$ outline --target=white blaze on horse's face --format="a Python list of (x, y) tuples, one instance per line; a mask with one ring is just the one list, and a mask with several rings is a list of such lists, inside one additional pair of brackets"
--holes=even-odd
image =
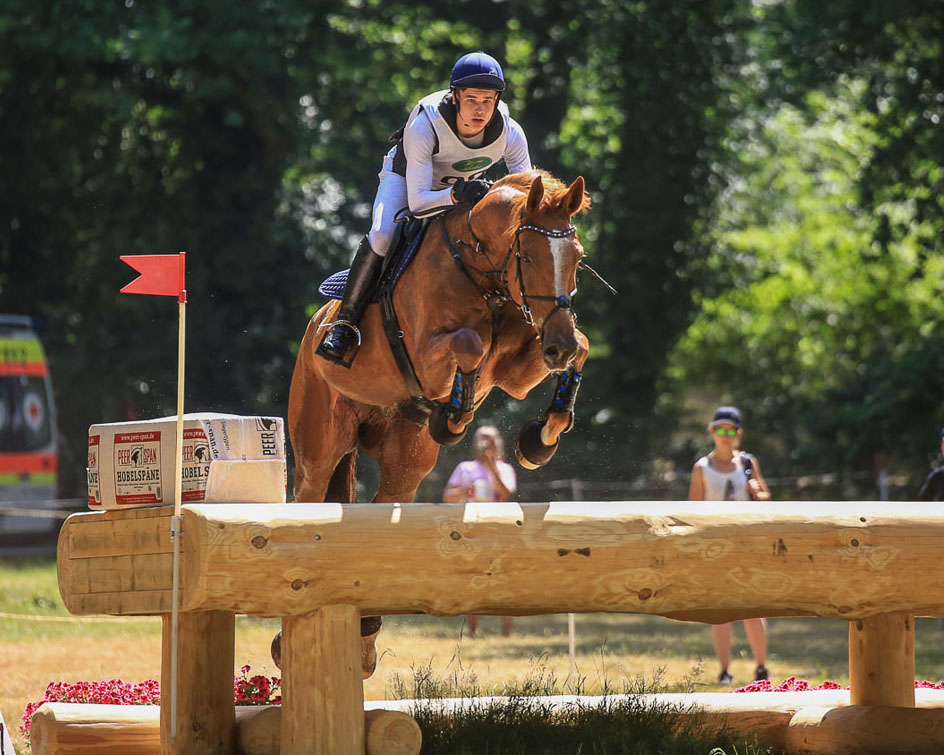
[(570, 238), (549, 238), (549, 244), (554, 266), (554, 290), (556, 296), (568, 295), (570, 292), (567, 259), (567, 253), (572, 242)]
[(523, 299), (526, 305), (535, 306), (533, 323), (541, 341), (543, 358), (546, 366), (553, 371), (564, 369), (576, 352), (577, 346), (574, 315), (571, 300), (576, 290), (576, 270), (580, 260), (584, 255), (582, 248), (574, 235), (566, 230), (531, 228), (527, 230), (529, 246), (521, 249), (523, 266), (522, 277)]

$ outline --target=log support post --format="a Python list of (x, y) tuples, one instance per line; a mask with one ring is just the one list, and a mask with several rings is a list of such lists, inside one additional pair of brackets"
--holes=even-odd
[(906, 612), (895, 612), (849, 622), (849, 641), (850, 705), (877, 706), (915, 707), (914, 679), (915, 667), (914, 626), (913, 616)]
[(282, 634), (282, 690), (281, 755), (364, 755), (365, 748), (363, 686), (361, 666), (360, 611), (353, 605), (327, 605), (306, 615), (283, 617)]
[(203, 753), (207, 755), (233, 755), (235, 739), (235, 713), (233, 683), (235, 628), (235, 614), (224, 611), (180, 612), (179, 617), (178, 647), (177, 726), (176, 737), (171, 738), (171, 639), (172, 623), (170, 614), (163, 615), (162, 640), (160, 736), (162, 755), (188, 755), (192, 753)]

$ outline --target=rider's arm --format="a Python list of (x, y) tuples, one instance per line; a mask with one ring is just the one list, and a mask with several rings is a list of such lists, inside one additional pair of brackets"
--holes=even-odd
[(433, 128), (425, 114), (421, 113), (413, 119), (405, 129), (403, 137), (403, 147), (406, 160), (406, 178), (409, 208), (412, 213), (419, 213), (441, 206), (454, 204), (451, 188), (432, 190), (433, 176), (432, 155), (436, 145), (436, 136)]
[(532, 169), (527, 139), (523, 129), (514, 119), (508, 118), (509, 127), (504, 155), (504, 159), (509, 173), (516, 173)]

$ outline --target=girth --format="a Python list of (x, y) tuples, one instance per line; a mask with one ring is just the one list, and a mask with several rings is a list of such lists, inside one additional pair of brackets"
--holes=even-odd
[(398, 368), (411, 396), (410, 400), (400, 403), (397, 408), (400, 415), (406, 419), (422, 426), (426, 425), (435, 403), (427, 399), (403, 340), (404, 334), (400, 326), (393, 302), (393, 287), (388, 287), (382, 291), (379, 301), (384, 332)]
[(410, 399), (398, 405), (397, 410), (403, 418), (422, 426), (426, 426), (435, 403), (426, 399), (424, 391), (404, 342), (404, 334), (400, 326), (393, 300), (393, 293), (399, 279), (418, 251), (428, 226), (427, 219), (409, 219), (402, 227), (397, 240), (407, 235), (406, 251), (387, 268), (380, 282), (376, 298), (379, 302), (383, 329), (396, 364), (410, 394)]

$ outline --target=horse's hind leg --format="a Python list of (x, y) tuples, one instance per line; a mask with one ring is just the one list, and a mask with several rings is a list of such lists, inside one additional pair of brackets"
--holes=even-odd
[(344, 487), (353, 485), (353, 471), (352, 454), (356, 453), (357, 413), (353, 404), (333, 391), (320, 375), (311, 371), (312, 367), (306, 362), (316, 359), (305, 346), (307, 335), (294, 372), (289, 399), (289, 430), (295, 461), (294, 500), (308, 502), (326, 501), (330, 485), (333, 500), (353, 500), (353, 496), (347, 497)]
[(373, 502), (412, 502), (415, 498), (418, 486), (434, 467), (439, 453), (439, 445), (431, 439), (425, 428), (410, 421), (398, 417), (385, 425), (382, 433), (367, 432), (361, 436), (361, 442), (367, 452), (378, 461), (380, 468), (380, 484)]
[(356, 462), (357, 452), (356, 448), (344, 456), (339, 461), (329, 481), (323, 501), (330, 502), (351, 503), (355, 501), (356, 495)]
[[(380, 468), (380, 485), (372, 502), (413, 502), (420, 483), (434, 467), (440, 448), (429, 436), (425, 428), (407, 420), (397, 417), (392, 420), (363, 430), (360, 439), (365, 451), (378, 461)], [(361, 618), (362, 674), (365, 679), (374, 672), (377, 660), (376, 641), (383, 620), (378, 616)]]

